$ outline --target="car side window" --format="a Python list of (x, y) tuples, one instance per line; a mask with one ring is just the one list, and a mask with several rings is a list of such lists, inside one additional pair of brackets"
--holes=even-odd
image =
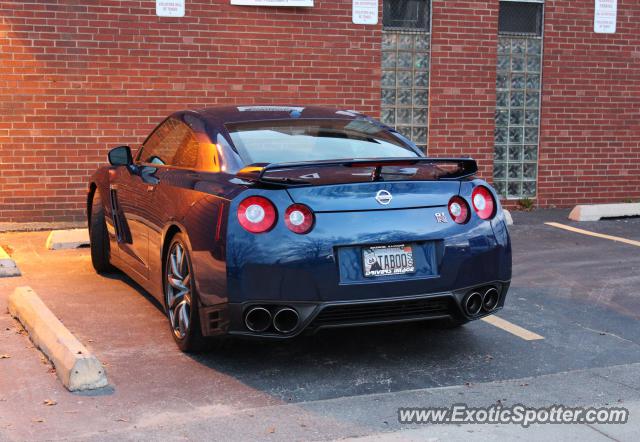
[(169, 118), (157, 128), (151, 136), (147, 140), (142, 148), (139, 158), (140, 162), (149, 164), (168, 165), (173, 165), (178, 152), (188, 139), (191, 131), (185, 124), (174, 118)]
[(186, 128), (186, 133), (175, 155), (171, 164), (177, 167), (188, 168), (194, 169), (197, 166), (199, 155), (200, 144), (195, 135), (184, 123), (179, 123)]

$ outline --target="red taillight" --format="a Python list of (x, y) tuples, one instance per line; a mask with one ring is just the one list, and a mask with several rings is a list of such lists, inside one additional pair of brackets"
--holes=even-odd
[(243, 228), (252, 233), (262, 233), (271, 229), (274, 225), (276, 221), (276, 210), (272, 202), (263, 197), (257, 196), (253, 196), (245, 199), (238, 205), (237, 215), (239, 222)]
[(494, 216), (496, 205), (493, 196), (489, 190), (489, 189), (483, 186), (478, 186), (473, 189), (472, 195), (472, 201), (473, 207), (476, 212), (481, 219), (489, 219)]
[(459, 224), (463, 224), (467, 222), (469, 218), (470, 212), (469, 207), (466, 201), (462, 198), (458, 196), (454, 196), (449, 200), (448, 208), (450, 215), (455, 222)]
[(310, 208), (302, 204), (294, 204), (289, 206), (285, 212), (284, 220), (287, 227), (293, 232), (299, 234), (303, 234), (307, 233), (312, 229), (314, 222), (314, 215)]

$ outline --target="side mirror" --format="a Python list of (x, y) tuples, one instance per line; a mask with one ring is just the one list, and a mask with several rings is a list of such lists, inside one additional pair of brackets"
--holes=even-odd
[(108, 159), (110, 164), (114, 166), (127, 166), (133, 164), (132, 154), (129, 146), (119, 146), (110, 150), (108, 154)]

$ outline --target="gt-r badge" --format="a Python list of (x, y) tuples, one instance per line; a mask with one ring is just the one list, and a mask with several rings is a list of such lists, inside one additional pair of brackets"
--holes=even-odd
[(448, 223), (448, 221), (444, 212), (436, 212), (435, 214), (436, 222), (439, 223)]
[(386, 190), (379, 190), (376, 194), (375, 198), (378, 203), (382, 205), (387, 205), (391, 202), (392, 198), (393, 198), (391, 193)]

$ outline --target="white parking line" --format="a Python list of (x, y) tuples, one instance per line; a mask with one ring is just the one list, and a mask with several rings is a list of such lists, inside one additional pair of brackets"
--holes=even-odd
[(503, 319), (494, 315), (481, 318), (485, 322), (508, 332), (523, 339), (528, 341), (533, 340), (539, 340), (544, 339), (544, 337), (521, 327)]
[(566, 225), (560, 223), (552, 222), (547, 222), (544, 224), (554, 227), (581, 234), (610, 240), (640, 247), (640, 241), (637, 241), (611, 235), (602, 234)]

